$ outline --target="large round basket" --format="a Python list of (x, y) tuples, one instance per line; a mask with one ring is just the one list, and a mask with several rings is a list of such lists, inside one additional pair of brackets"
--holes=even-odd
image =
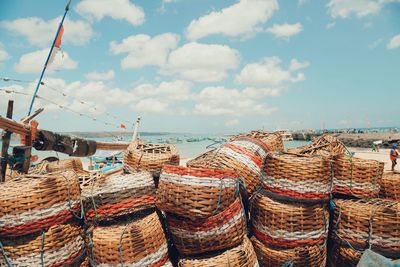
[(158, 199), (157, 204), (158, 208), (166, 212), (173, 213), (177, 215), (192, 219), (206, 218), (226, 209), (236, 198), (238, 194), (238, 184), (237, 175), (234, 171), (227, 170), (196, 168), (183, 167), (171, 165), (164, 165), (160, 178), (157, 194)]
[(378, 196), (380, 188), (380, 182), (384, 169), (384, 163), (374, 160), (369, 160), (343, 155), (335, 158), (334, 165), (334, 175), (333, 184), (334, 182), (333, 192), (341, 194), (350, 195), (362, 198), (369, 198)]
[(81, 217), (80, 208), (80, 199), (81, 201), (79, 186), (77, 177), (75, 173), (71, 171), (62, 172), (43, 175), (27, 175), (4, 183), (0, 183), (0, 236), (18, 236), (38, 232), (51, 226), (65, 222), (74, 216)]
[(350, 244), (355, 249), (362, 250), (370, 247), (375, 251), (385, 256), (392, 257), (395, 255), (400, 255), (400, 202), (382, 199), (377, 199), (343, 200), (337, 199), (335, 202), (335, 207), (333, 229), (333, 237), (337, 243), (346, 245)]
[(51, 162), (46, 162), (44, 166), (45, 170), (50, 173), (55, 172), (68, 170), (72, 170), (76, 172), (83, 172), (83, 165), (81, 159), (77, 158), (70, 158), (72, 159), (68, 159)]
[(290, 202), (282, 202), (272, 199), (262, 192), (259, 192), (254, 195), (251, 205), (251, 214), (253, 229), (255, 236), (264, 243), (273, 246), (284, 248), (293, 248), (299, 246), (306, 246), (322, 244), (326, 241), (328, 233), (329, 219), (329, 215), (326, 204), (319, 203), (315, 204), (305, 204)]
[(174, 145), (166, 144), (153, 144), (145, 143), (141, 141), (135, 141), (130, 144), (125, 153), (124, 157), (124, 161), (126, 168), (132, 171), (149, 171), (157, 175), (161, 170), (164, 164), (168, 164), (179, 165), (179, 154)]
[(283, 143), (282, 136), (280, 133), (276, 132), (256, 131), (252, 131), (252, 132), (231, 137), (231, 141), (240, 140), (246, 140), (247, 138), (251, 138), (248, 140), (253, 140), (255, 139), (261, 142), (262, 146), (267, 152), (280, 151), (284, 151), (284, 147)]
[(126, 222), (120, 221), (116, 224), (108, 226), (98, 226), (93, 229), (91, 240), (93, 245), (92, 250), (92, 257), (95, 265), (104, 266), (162, 266), (169, 262), (168, 255), (168, 248), (163, 229), (158, 216), (156, 212), (153, 212), (148, 215), (142, 216), (138, 216)]
[(277, 248), (264, 244), (259, 240), (255, 237), (251, 238), (260, 266), (267, 267), (276, 267), (282, 266), (286, 263), (292, 263), (292, 266), (305, 267), (325, 267), (327, 254), (326, 247), (324, 244), (320, 245), (306, 246), (300, 246), (295, 248), (285, 249), (281, 248)]
[(288, 149), (288, 153), (293, 153), (307, 155), (315, 155), (326, 156), (326, 157), (349, 154), (349, 153), (345, 145), (335, 137), (328, 135), (322, 135), (315, 140), (310, 144), (304, 146)]
[(334, 243), (328, 255), (328, 262), (330, 267), (342, 266), (355, 267), (356, 267), (361, 257), (362, 253), (362, 251), (358, 251), (351, 248), (351, 247)]
[(258, 263), (254, 249), (249, 239), (245, 237), (244, 241), (239, 245), (231, 249), (218, 253), (212, 253), (205, 255), (197, 257), (189, 258), (183, 258), (179, 260), (178, 265), (180, 267), (231, 267), (235, 266), (246, 267), (253, 267), (258, 266)]
[(332, 172), (331, 163), (328, 158), (320, 156), (303, 156), (285, 153), (274, 153), (267, 156), (264, 167), (263, 187), (268, 191), (286, 198), (305, 201), (310, 200), (316, 201), (329, 199), (332, 185)]
[(396, 200), (400, 200), (400, 173), (399, 173), (388, 172), (383, 174), (381, 181), (381, 188), (380, 195), (384, 198)]
[(193, 221), (178, 217), (171, 214), (167, 214), (167, 220), (174, 244), (178, 250), (183, 255), (190, 255), (230, 248), (241, 243), (247, 232), (246, 229), (246, 218), (242, 206), (241, 200), (238, 197), (227, 209), (206, 219)]
[(86, 218), (89, 221), (93, 220), (100, 221), (113, 219), (119, 216), (155, 207), (156, 195), (155, 197), (156, 191), (152, 175), (148, 172), (142, 172), (127, 174), (121, 172), (104, 177), (104, 179), (97, 180), (93, 185), (85, 188), (82, 194), (84, 196), (86, 205), (85, 204)]
[(217, 149), (209, 152), (205, 155), (199, 157), (195, 160), (188, 162), (189, 167), (226, 169), (235, 170), (242, 179), (247, 190), (250, 194), (254, 192), (256, 186), (260, 185), (261, 179), (261, 168), (263, 163), (263, 159), (266, 155), (266, 150), (263, 148), (258, 140), (249, 137), (226, 143)]
[(1, 240), (4, 251), (3, 255), (0, 258), (0, 266), (49, 266), (53, 267), (60, 266), (78, 266), (85, 258), (85, 248), (84, 241), (82, 237), (82, 231), (80, 227), (73, 223), (68, 224), (61, 224), (52, 226), (41, 233), (36, 233), (15, 238), (2, 238)]

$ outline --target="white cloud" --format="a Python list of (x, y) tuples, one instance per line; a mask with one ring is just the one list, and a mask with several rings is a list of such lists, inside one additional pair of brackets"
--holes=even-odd
[(268, 57), (263, 59), (261, 63), (257, 63), (247, 64), (236, 77), (235, 81), (241, 84), (244, 84), (248, 86), (264, 87), (267, 86), (279, 86), (285, 82), (294, 82), (303, 81), (305, 78), (304, 73), (300, 72), (294, 73), (296, 71), (302, 68), (309, 66), (309, 62), (306, 61), (302, 63), (296, 60), (297, 59), (292, 59), (290, 66), (287, 70), (280, 67), (281, 61), (278, 57)]
[[(15, 71), (19, 73), (33, 73), (38, 74), (42, 69), (48, 54), (49, 48), (40, 50), (22, 55), (19, 60), (14, 66)], [(67, 52), (61, 52), (63, 51), (57, 53), (54, 62), (50, 63), (47, 68), (49, 72), (56, 70), (62, 70), (62, 69), (66, 70), (73, 69), (77, 68), (78, 63), (70, 58)]]
[[(61, 17), (46, 21), (41, 18), (35, 17), (28, 17), (26, 18), (22, 18), (11, 21), (4, 21), (0, 22), (0, 27), (4, 28), (11, 32), (24, 36), (28, 41), (32, 45), (38, 46), (43, 48), (51, 45), (56, 33)], [(75, 45), (83, 45), (89, 42), (89, 41), (93, 35), (93, 31), (91, 26), (88, 22), (81, 20), (73, 20), (66, 18), (63, 25), (64, 25), (63, 43), (69, 43)]]
[(94, 18), (100, 20), (107, 16), (120, 20), (125, 20), (134, 26), (143, 24), (145, 20), (145, 14), (142, 8), (132, 3), (128, 0), (113, 0), (112, 3), (108, 0), (81, 0), (76, 7), (76, 11), (83, 16), (89, 16)]
[(168, 105), (167, 103), (163, 102), (162, 101), (162, 100), (151, 98), (146, 98), (148, 99), (143, 99), (141, 100), (137, 103), (131, 106), (131, 107), (137, 111), (141, 112), (150, 113), (162, 113), (166, 111), (167, 111)]
[(3, 61), (4, 61), (10, 58), (10, 57), (7, 51), (2, 48), (0, 44), (0, 62)]
[(309, 0), (298, 0), (298, 5), (301, 6), (306, 4), (309, 3)]
[(382, 43), (383, 39), (381, 38), (379, 39), (378, 39), (369, 44), (368, 47), (370, 49), (374, 49), (376, 48)]
[(237, 119), (232, 119), (225, 122), (226, 127), (227, 126), (235, 126), (239, 124), (239, 120)]
[(98, 81), (103, 81), (101, 80), (107, 81), (105, 80), (110, 80), (114, 79), (115, 75), (115, 72), (112, 70), (110, 70), (106, 72), (96, 72), (96, 71), (88, 73), (84, 76), (89, 80)]
[(341, 18), (346, 18), (354, 14), (358, 17), (364, 17), (370, 15), (377, 14), (382, 8), (385, 4), (395, 2), (400, 2), (399, 0), (350, 0), (352, 1), (346, 0), (330, 0), (327, 6), (329, 14), (334, 18), (340, 17)]
[(292, 36), (296, 35), (302, 31), (303, 29), (303, 27), (301, 23), (290, 24), (286, 23), (284, 24), (275, 24), (271, 27), (266, 30), (266, 31), (271, 33), (275, 35), (276, 37), (281, 38), (288, 38)]
[(260, 30), (261, 26), (260, 25), (267, 21), (279, 7), (279, 6), (276, 0), (240, 0), (239, 2), (231, 6), (225, 8), (218, 12), (214, 11), (191, 22), (187, 29), (187, 38), (191, 40), (196, 40), (210, 35), (219, 34), (235, 37), (252, 34)]
[(170, 101), (179, 101), (188, 100), (190, 96), (191, 92), (191, 83), (186, 81), (181, 80), (177, 80), (172, 82), (162, 82), (157, 86), (150, 84), (142, 84), (134, 88), (132, 92), (135, 97), (140, 98), (153, 98), (158, 97), (165, 100)]
[(326, 29), (330, 29), (334, 27), (336, 24), (336, 22), (330, 22), (332, 23), (328, 23), (326, 26)]
[(388, 50), (389, 49), (392, 49), (400, 47), (400, 34), (397, 34), (399, 35), (394, 36), (387, 45)]
[(179, 40), (179, 36), (172, 33), (166, 33), (152, 37), (144, 34), (134, 35), (124, 38), (120, 44), (114, 41), (110, 43), (110, 51), (115, 54), (128, 53), (128, 54), (121, 62), (121, 67), (124, 69), (136, 69), (148, 65), (160, 66), (165, 64), (169, 52), (176, 47)]
[(203, 44), (192, 42), (185, 45), (175, 50), (170, 53), (166, 67), (162, 71), (163, 74), (178, 74), (186, 79), (201, 82), (211, 82), (220, 81), (226, 78), (228, 74), (228, 70), (237, 68), (240, 61), (240, 55), (238, 51), (225, 45), (207, 44)]
[(194, 109), (195, 114), (215, 116), (229, 115), (240, 116), (253, 114), (262, 115), (268, 115), (275, 111), (276, 109), (257, 102), (261, 96), (256, 95), (252, 95), (242, 90), (234, 89), (229, 89), (222, 86), (216, 87), (206, 87), (194, 97), (196, 103)]

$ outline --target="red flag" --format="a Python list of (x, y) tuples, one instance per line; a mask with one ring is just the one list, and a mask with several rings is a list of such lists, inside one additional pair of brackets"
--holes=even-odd
[(124, 124), (120, 124), (120, 128), (125, 129), (126, 129), (126, 126)]
[(61, 44), (62, 38), (64, 31), (63, 25), (62, 25), (59, 32), (58, 33), (55, 43), (54, 47), (60, 48)]

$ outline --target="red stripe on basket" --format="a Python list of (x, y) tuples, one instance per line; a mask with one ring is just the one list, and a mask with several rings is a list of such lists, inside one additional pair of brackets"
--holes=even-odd
[(263, 187), (268, 191), (281, 195), (290, 197), (298, 199), (302, 199), (319, 200), (325, 200), (329, 199), (329, 193), (300, 193), (296, 191), (285, 189), (280, 189), (271, 187), (264, 185)]
[(239, 199), (236, 199), (228, 208), (221, 212), (213, 216), (203, 220), (198, 220), (194, 221), (188, 220), (181, 220), (175, 217), (167, 216), (168, 224), (169, 222), (170, 227), (182, 229), (190, 231), (204, 231), (213, 229), (221, 227), (221, 225), (225, 223), (234, 217), (241, 212), (241, 203)]
[(243, 154), (250, 158), (257, 166), (261, 168), (262, 164), (262, 159), (256, 154), (255, 154), (244, 148), (233, 144), (227, 143), (222, 146), (229, 148), (234, 151), (238, 153)]
[(317, 238), (303, 239), (293, 240), (289, 240), (282, 238), (275, 238), (265, 234), (256, 229), (254, 229), (254, 233), (257, 238), (265, 244), (268, 244), (284, 248), (294, 248), (300, 246), (312, 245), (323, 244), (327, 236), (323, 235), (322, 235)]
[(167, 164), (163, 166), (162, 172), (165, 172), (173, 174), (181, 175), (188, 175), (197, 177), (202, 178), (204, 177), (209, 178), (220, 178), (218, 179), (229, 177), (236, 178), (239, 176), (234, 171), (226, 169), (220, 169), (202, 168), (198, 168), (186, 167), (171, 165)]
[(84, 253), (84, 249), (81, 249), (81, 250), (74, 254), (69, 257), (69, 258), (62, 262), (55, 263), (51, 265), (48, 266), (50, 267), (55, 267), (64, 266), (68, 266), (72, 263), (79, 257)]
[(147, 266), (152, 267), (160, 267), (165, 264), (168, 260), (169, 259), (168, 256), (168, 251), (165, 255), (164, 253), (164, 256), (158, 261)]
[(89, 219), (100, 215), (101, 216), (111, 216), (120, 212), (126, 209), (130, 208), (147, 204), (155, 204), (157, 198), (153, 195), (145, 195), (137, 198), (132, 198), (123, 200), (117, 203), (111, 204), (107, 204), (96, 207), (96, 211), (93, 209), (89, 209), (86, 213), (86, 217)]
[[(34, 221), (28, 222), (24, 224), (16, 226), (6, 226), (0, 228), (0, 236), (14, 237), (33, 233), (41, 231), (43, 229), (48, 228), (55, 225), (64, 223), (73, 217), (73, 213), (69, 210), (65, 210), (53, 216), (38, 220)], [(74, 212), (80, 212), (80, 204), (78, 204), (71, 210)]]

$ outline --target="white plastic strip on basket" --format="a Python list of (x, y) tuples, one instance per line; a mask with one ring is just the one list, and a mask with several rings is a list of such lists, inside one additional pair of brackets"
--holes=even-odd
[(335, 186), (346, 187), (354, 189), (370, 191), (377, 192), (379, 192), (380, 188), (380, 185), (376, 183), (376, 184), (371, 183), (367, 182), (363, 182), (355, 181), (351, 179), (339, 179), (334, 177), (333, 180), (333, 185)]
[(162, 267), (173, 267), (172, 263), (168, 260), (166, 263), (161, 266)]
[[(83, 249), (84, 243), (82, 237), (78, 236), (72, 241), (66, 244), (62, 247), (56, 250), (50, 251), (46, 250), (43, 254), (45, 266), (48, 266), (68, 260), (71, 256), (77, 253)], [(14, 266), (42, 266), (41, 261), (41, 253), (31, 253), (17, 258), (8, 257), (13, 265)], [(3, 257), (1, 257), (0, 266), (6, 266)]]
[(11, 226), (15, 226), (22, 225), (26, 223), (36, 221), (47, 218), (55, 216), (64, 211), (68, 211), (70, 207), (69, 204), (73, 208), (77, 206), (80, 203), (79, 200), (71, 200), (71, 202), (57, 203), (52, 206), (48, 208), (38, 209), (32, 209), (31, 211), (27, 211), (22, 213), (14, 214), (7, 214), (0, 217), (0, 227)]
[(243, 148), (252, 152), (260, 156), (263, 162), (267, 155), (267, 154), (263, 148), (259, 145), (250, 141), (241, 140), (238, 140), (230, 142), (230, 144), (233, 144)]
[(257, 220), (253, 220), (253, 224), (256, 229), (262, 233), (269, 236), (273, 238), (280, 239), (290, 240), (291, 241), (305, 239), (316, 239), (323, 235), (327, 235), (328, 231), (326, 227), (322, 225), (323, 229), (321, 229), (310, 231), (289, 231), (282, 229), (271, 229), (260, 223)]
[(169, 183), (200, 186), (215, 187), (220, 187), (224, 188), (229, 187), (235, 187), (237, 183), (235, 179), (230, 178), (226, 178), (221, 181), (222, 180), (218, 178), (204, 177), (199, 177), (188, 175), (180, 175), (172, 173), (164, 172), (162, 172), (160, 178), (160, 182), (164, 181)]
[(247, 155), (239, 153), (227, 147), (224, 147), (220, 149), (219, 152), (234, 158), (239, 161), (245, 164), (251, 170), (259, 175), (261, 175), (261, 168), (250, 158)]
[[(372, 234), (372, 236), (370, 239), (370, 244), (380, 246), (393, 246), (398, 247), (399, 245), (399, 239), (392, 236), (386, 235), (380, 235)], [(358, 231), (350, 229), (349, 229), (340, 228), (335, 230), (336, 234), (342, 239), (349, 240), (347, 241), (352, 242), (345, 237), (355, 237), (362, 240), (367, 241), (368, 239), (368, 230), (364, 231)]]
[(263, 183), (267, 186), (269, 187), (283, 189), (287, 189), (298, 192), (303, 193), (329, 193), (330, 191), (330, 184), (328, 180), (326, 183), (311, 180), (295, 181), (287, 179), (281, 178), (283, 179), (275, 179), (274, 177), (270, 176), (265, 176), (265, 179), (263, 179)]
[(191, 230), (181, 229), (177, 227), (170, 227), (172, 234), (181, 238), (192, 238), (196, 239), (201, 238), (207, 238), (211, 236), (221, 235), (222, 234), (231, 230), (237, 224), (242, 220), (244, 221), (244, 216), (243, 211), (241, 211), (232, 218), (226, 222), (212, 229), (207, 230), (203, 231), (197, 231)]
[[(155, 253), (149, 254), (145, 257), (134, 263), (132, 263), (124, 262), (123, 266), (126, 267), (139, 267), (148, 266), (152, 264), (160, 261), (168, 252), (168, 247), (166, 241)], [(114, 264), (101, 263), (96, 265), (96, 266), (101, 267), (112, 267), (117, 266)]]

